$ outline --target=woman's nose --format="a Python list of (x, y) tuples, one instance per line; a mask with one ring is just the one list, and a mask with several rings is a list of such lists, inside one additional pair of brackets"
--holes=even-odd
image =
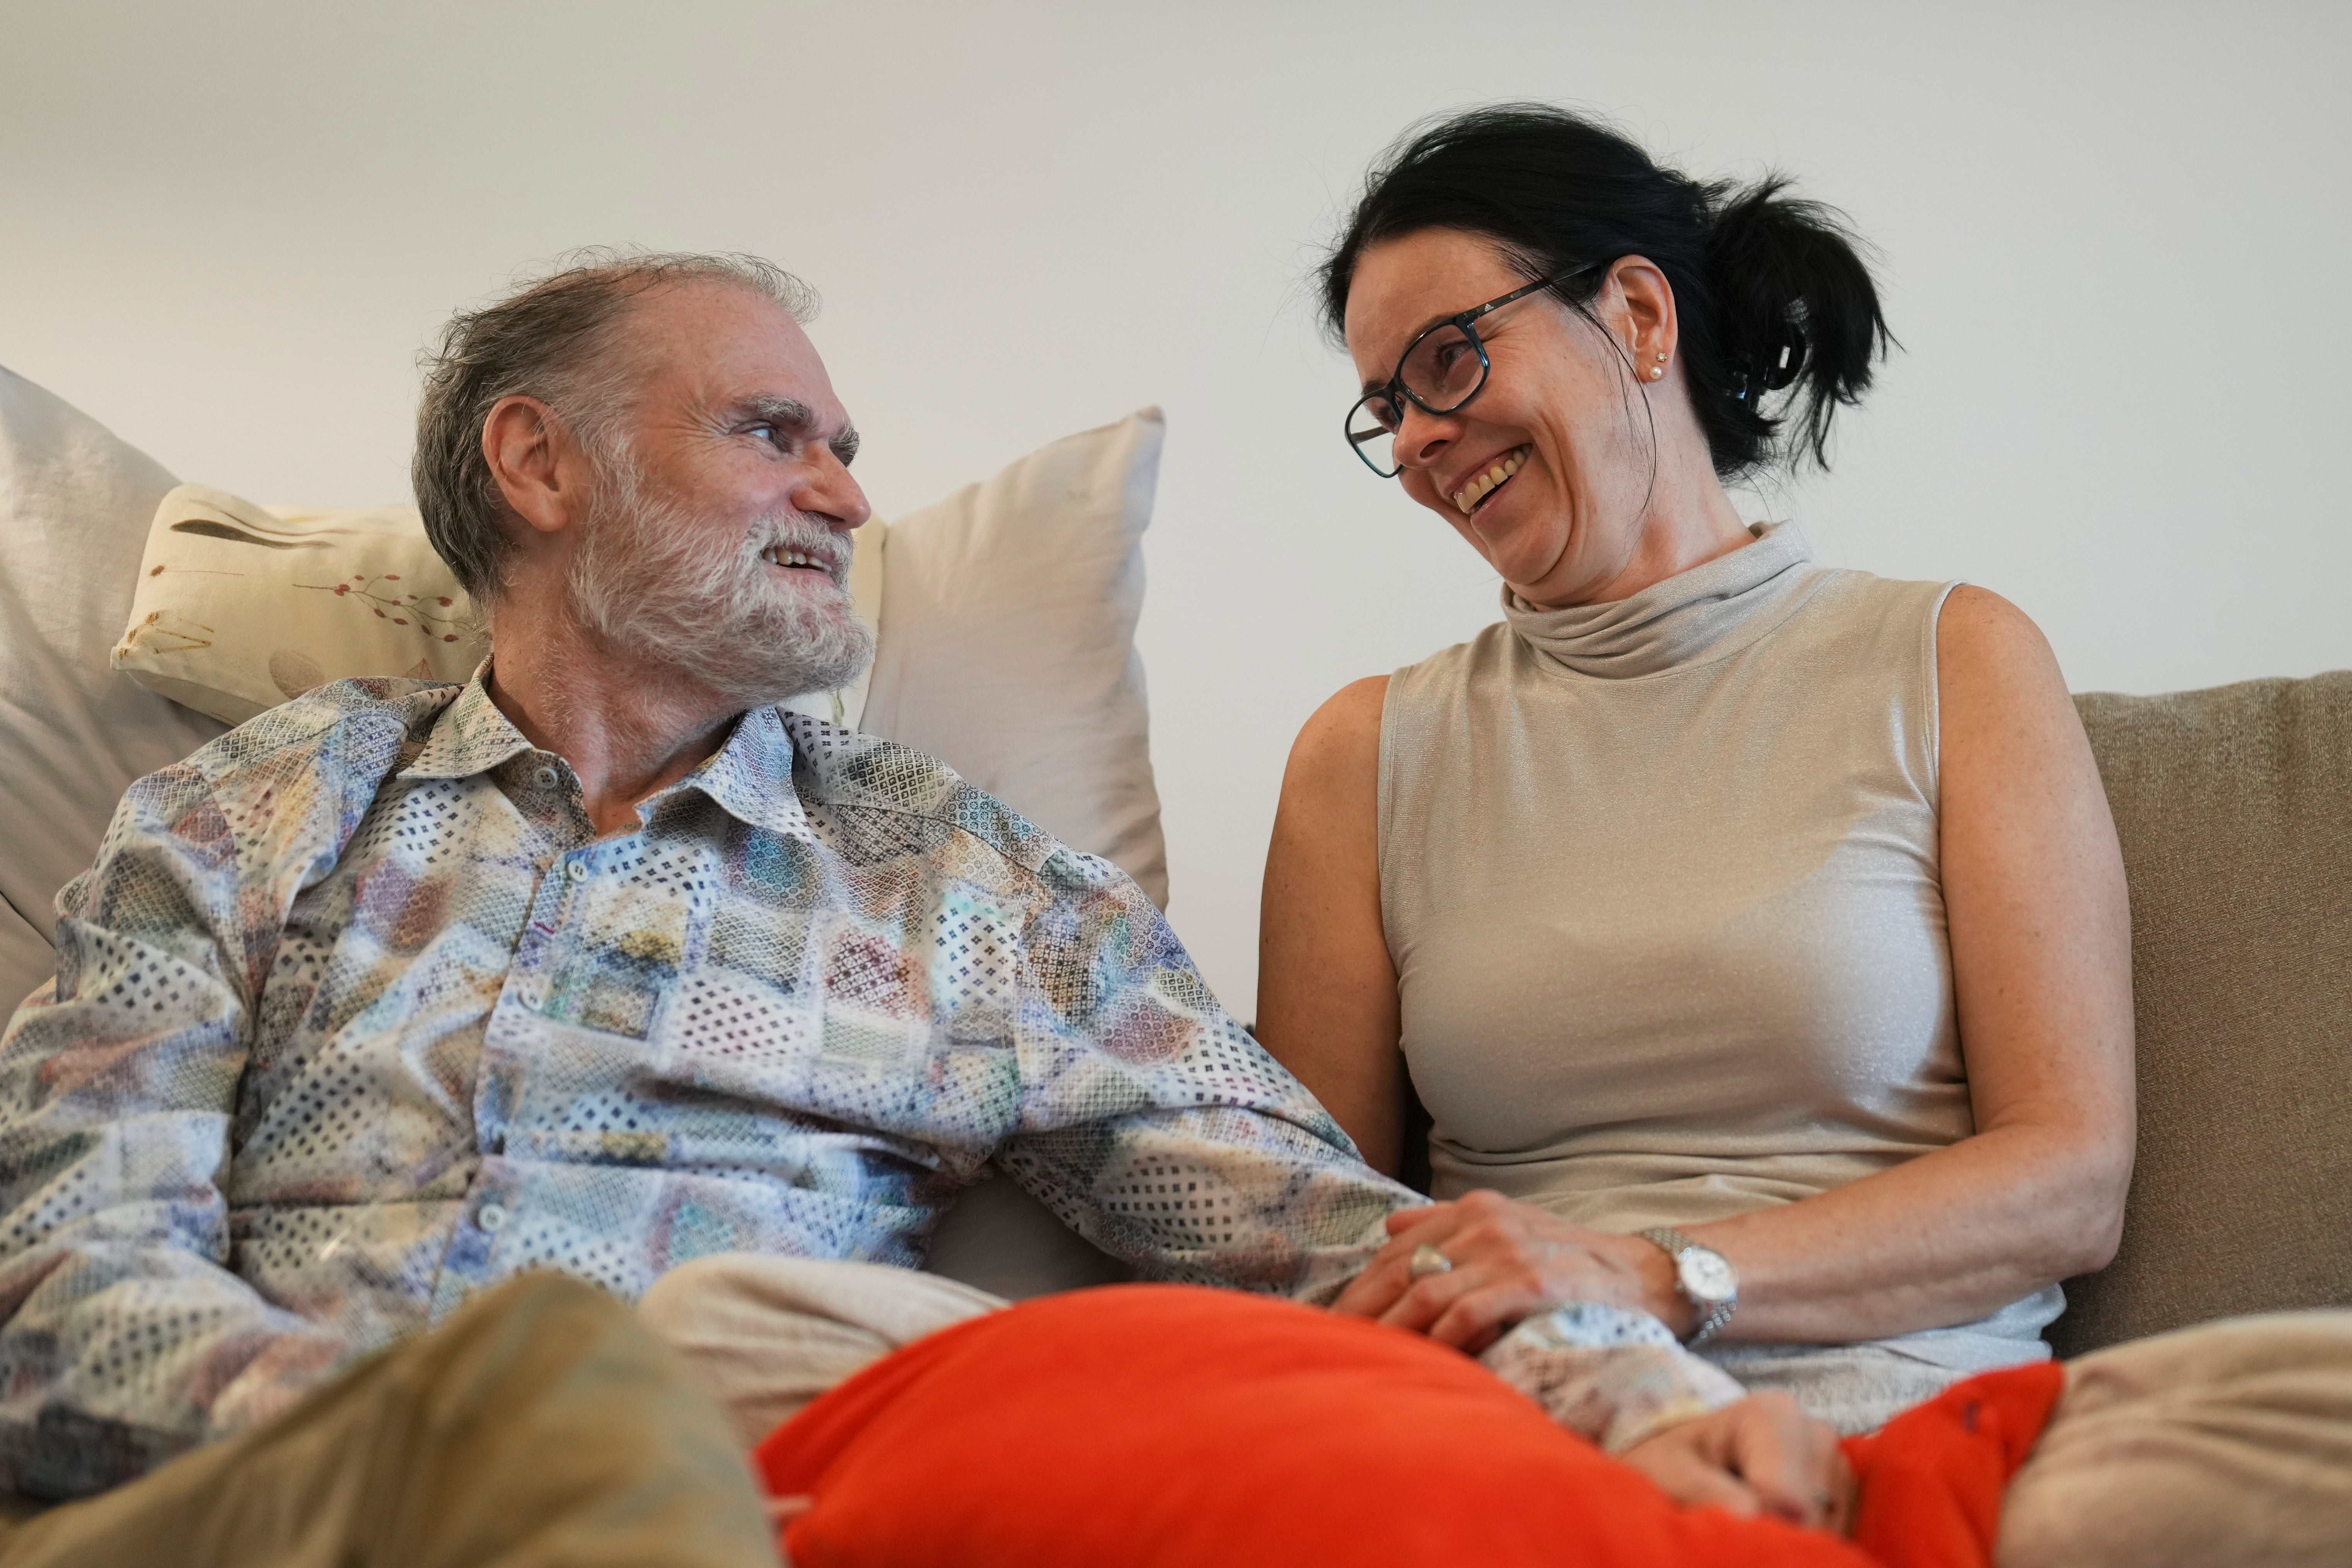
[(1434, 460), (1454, 436), (1454, 421), (1444, 416), (1431, 415), (1415, 405), (1408, 405), (1394, 439), (1395, 460), (1402, 467), (1426, 467)]

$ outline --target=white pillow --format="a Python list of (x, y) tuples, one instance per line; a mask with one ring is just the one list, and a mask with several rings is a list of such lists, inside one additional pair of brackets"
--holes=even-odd
[(1163, 908), (1169, 896), (1165, 848), (1150, 756), (1144, 671), (1132, 642), (1146, 584), (1140, 539), (1150, 519), (1165, 425), (1159, 408), (1148, 408), (1115, 424), (1054, 442), (984, 481), (891, 523), (885, 567), (877, 656), (859, 728), (931, 753), (1067, 844), (1117, 862)]
[(134, 779), (179, 760), (224, 730), (221, 726), (110, 672), (107, 654), (123, 630), (136, 584), (131, 572), (159, 500), (174, 484), (167, 471), (54, 395), (0, 368), (0, 1016), (52, 976), (54, 899), (59, 887), (89, 867), (120, 795)]

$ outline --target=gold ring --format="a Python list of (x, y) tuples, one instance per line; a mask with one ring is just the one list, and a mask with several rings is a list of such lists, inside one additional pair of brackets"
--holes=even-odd
[(1434, 1247), (1423, 1245), (1416, 1247), (1412, 1254), (1409, 1262), (1409, 1276), (1414, 1279), (1449, 1273), (1454, 1266), (1452, 1259)]

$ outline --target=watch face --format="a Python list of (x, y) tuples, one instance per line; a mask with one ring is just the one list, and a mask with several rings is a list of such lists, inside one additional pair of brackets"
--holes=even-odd
[(1717, 1304), (1733, 1298), (1737, 1289), (1736, 1274), (1728, 1261), (1719, 1254), (1708, 1248), (1694, 1246), (1684, 1248), (1677, 1259), (1679, 1280), (1685, 1290), (1696, 1300)]

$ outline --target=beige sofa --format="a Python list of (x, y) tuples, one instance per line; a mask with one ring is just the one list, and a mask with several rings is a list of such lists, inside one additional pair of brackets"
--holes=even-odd
[(2078, 696), (2122, 842), (2132, 906), (2139, 1098), (2138, 1152), (2120, 1254), (2105, 1271), (2067, 1282), (2070, 1308), (2049, 1334), (2061, 1356), (2231, 1314), (2352, 1303), (2352, 670), (2296, 680), (2270, 679), (2157, 697)]

